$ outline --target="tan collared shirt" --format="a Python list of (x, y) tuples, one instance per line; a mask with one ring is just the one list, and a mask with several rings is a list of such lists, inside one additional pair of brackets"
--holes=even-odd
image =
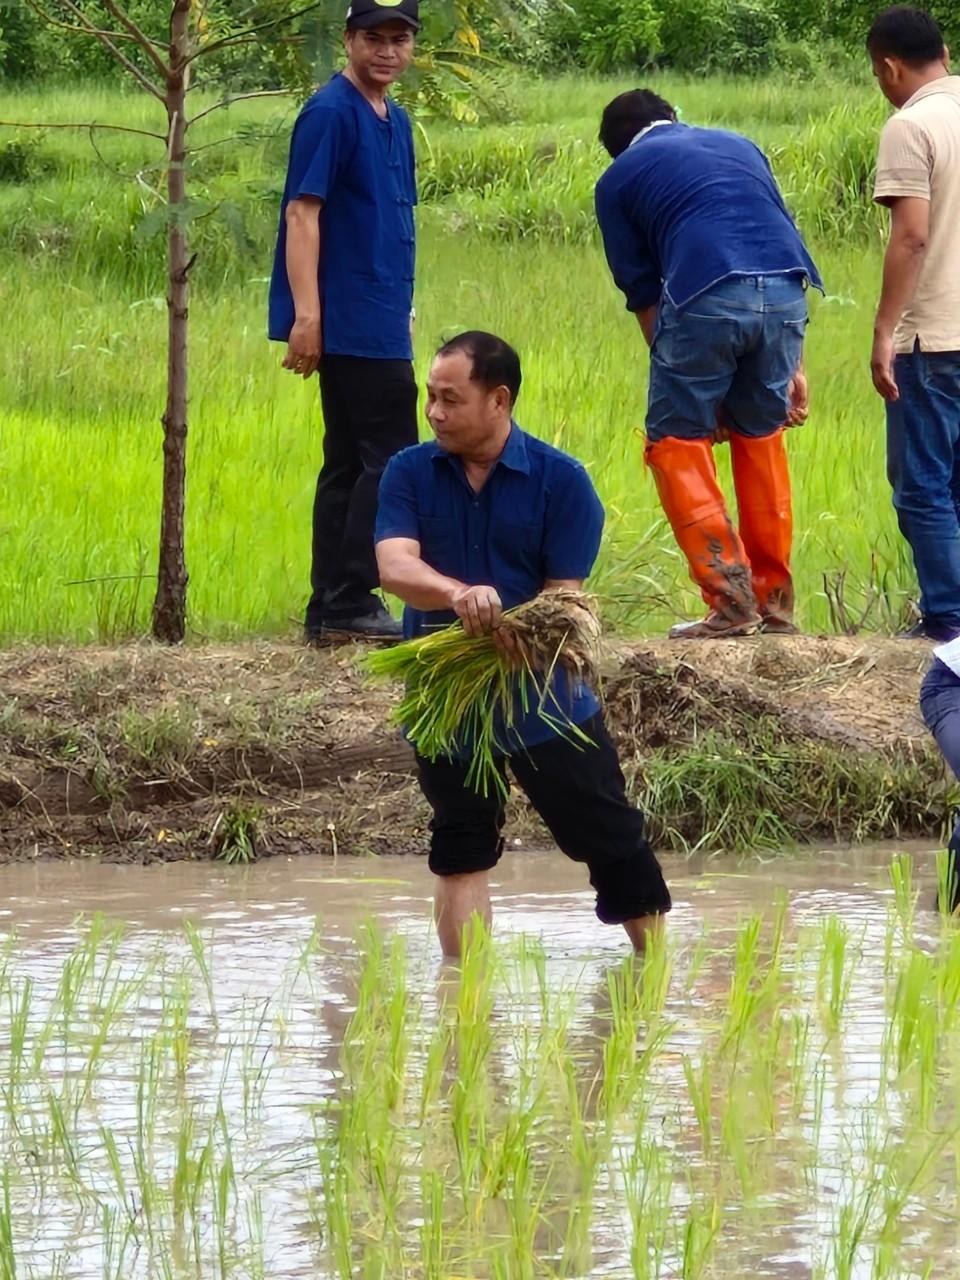
[(930, 201), (930, 226), (927, 249), (912, 301), (902, 315), (894, 335), (897, 352), (911, 351), (917, 338), (923, 351), (960, 351), (960, 76), (950, 75), (925, 84), (885, 125), (880, 141), (874, 199), (887, 205), (899, 197), (919, 197)]

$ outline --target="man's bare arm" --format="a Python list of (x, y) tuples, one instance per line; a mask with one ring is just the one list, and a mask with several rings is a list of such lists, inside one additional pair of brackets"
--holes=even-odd
[(295, 321), (290, 334), (283, 366), (307, 378), (317, 370), (322, 352), (322, 319), (319, 289), (319, 269), (321, 246), (321, 224), (322, 201), (313, 197), (303, 197), (289, 202), (286, 209), (286, 267), (295, 309)]
[(493, 586), (471, 586), (436, 571), (421, 558), (419, 542), (415, 539), (389, 538), (377, 543), (376, 552), (380, 581), (383, 588), (414, 608), (426, 611), (452, 610), (461, 621), (467, 634), (478, 635), (492, 632), (499, 624), (502, 613), (502, 601)]
[(658, 311), (658, 303), (635, 313), (647, 345), (652, 348)]
[(874, 387), (885, 400), (894, 401), (900, 397), (894, 374), (894, 331), (900, 318), (912, 300), (927, 249), (929, 232), (930, 204), (927, 199), (915, 196), (895, 198), (891, 203), (892, 222), (891, 233), (884, 260), (882, 289), (875, 322), (871, 369)]

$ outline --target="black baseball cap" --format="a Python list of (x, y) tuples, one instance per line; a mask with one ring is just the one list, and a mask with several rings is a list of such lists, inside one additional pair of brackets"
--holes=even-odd
[(404, 21), (415, 31), (420, 29), (419, 0), (351, 0), (346, 16), (346, 27), (350, 30), (370, 29), (390, 21)]

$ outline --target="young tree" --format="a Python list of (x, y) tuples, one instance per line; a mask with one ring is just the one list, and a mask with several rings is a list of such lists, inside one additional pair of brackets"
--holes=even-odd
[[(120, 129), (154, 139), (163, 149), (167, 201), (162, 213), (166, 228), (168, 280), (167, 396), (163, 419), (163, 470), (160, 539), (152, 627), (156, 639), (175, 644), (185, 637), (188, 576), (184, 548), (184, 524), (188, 414), (188, 329), (190, 272), (194, 262), (189, 245), (189, 225), (192, 215), (188, 194), (189, 130), (197, 121), (238, 100), (290, 93), (290, 88), (260, 90), (223, 97), (191, 115), (188, 94), (198, 61), (246, 45), (267, 43), (271, 61), (277, 64), (283, 28), (325, 5), (325, 0), (296, 4), (291, 0), (256, 0), (251, 4), (230, 4), (229, 0), (152, 0), (165, 14), (167, 22), (163, 37), (148, 29), (146, 24), (128, 0), (96, 0), (81, 5), (77, 0), (26, 0), (38, 19), (65, 39), (78, 37), (96, 41), (137, 85), (162, 105), (166, 128), (154, 132), (114, 125), (43, 126)], [(306, 69), (294, 53), (286, 62), (284, 79), (306, 82)]]

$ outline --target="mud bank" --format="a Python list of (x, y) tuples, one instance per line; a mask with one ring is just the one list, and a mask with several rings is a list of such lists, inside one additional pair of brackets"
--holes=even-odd
[[(353, 648), (323, 651), (266, 643), (167, 650), (144, 644), (112, 649), (19, 649), (0, 654), (0, 861), (41, 857), (97, 856), (122, 862), (208, 858), (223, 850), (225, 833), (239, 826), (252, 834), (259, 857), (305, 851), (339, 853), (424, 851), (428, 816), (413, 779), (411, 752), (387, 723), (394, 691), (364, 684)], [(939, 835), (945, 814), (947, 779), (916, 711), (917, 689), (929, 659), (929, 646), (875, 638), (762, 637), (730, 642), (617, 644), (608, 649), (603, 693), (632, 793), (649, 813), (658, 843), (674, 848), (779, 848), (804, 839), (857, 840)], [(513, 800), (510, 835), (525, 842), (544, 839), (523, 801)]]

